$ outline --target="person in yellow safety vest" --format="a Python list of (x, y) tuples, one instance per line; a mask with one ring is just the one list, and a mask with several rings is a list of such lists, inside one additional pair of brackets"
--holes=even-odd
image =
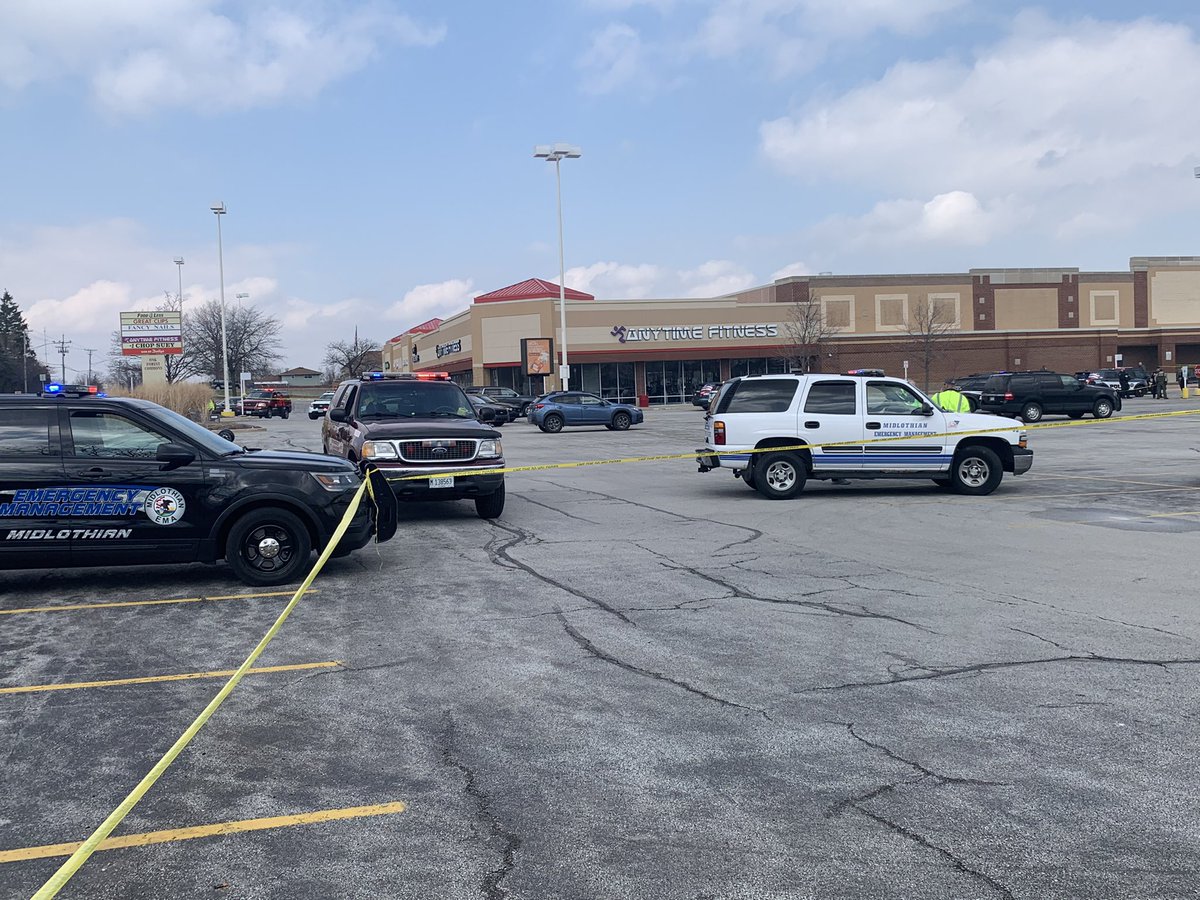
[(948, 412), (971, 412), (971, 405), (969, 399), (954, 388), (950, 381), (946, 381), (946, 386), (943, 390), (931, 396), (931, 400), (941, 409)]

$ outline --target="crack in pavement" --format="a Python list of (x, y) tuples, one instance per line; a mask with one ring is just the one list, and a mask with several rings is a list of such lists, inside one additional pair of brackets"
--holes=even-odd
[(597, 526), (603, 527), (603, 523), (599, 522), (569, 513), (555, 506), (532, 499), (526, 494), (521, 494), (520, 499), (524, 501), (562, 515), (565, 517)]
[[(931, 634), (939, 633), (917, 623), (899, 617), (873, 611), (858, 603), (858, 610), (830, 603), (808, 599), (786, 599), (766, 597), (750, 593), (744, 589), (716, 576), (705, 573), (694, 567), (679, 563), (652, 549), (640, 544), (634, 544), (644, 551), (658, 558), (662, 567), (675, 571), (682, 571), (729, 591), (732, 599), (744, 599), (763, 603), (801, 607), (843, 617), (885, 620), (904, 625)], [(808, 598), (838, 590), (826, 588), (816, 591), (801, 594), (800, 598)], [(821, 576), (845, 581), (844, 576)], [(851, 587), (859, 587), (847, 581)]]
[(934, 843), (922, 835), (896, 822), (856, 804), (851, 804), (853, 809), (862, 815), (882, 825), (889, 830), (941, 855), (957, 870), (985, 884), (1002, 897), (1014, 900), (1014, 896), (1008, 888), (994, 878), (979, 870), (972, 867), (949, 850)]
[(1057, 648), (1071, 653), (1074, 648), (1068, 647), (1030, 631), (1018, 628), (1012, 626), (1008, 626), (1011, 631), (1027, 635)]
[(1060, 663), (1073, 663), (1156, 666), (1168, 671), (1170, 665), (1187, 665), (1200, 664), (1200, 658), (1188, 658), (1152, 659), (1113, 657), (1094, 654), (1071, 654), (1063, 656), (1026, 660), (1004, 661), (949, 667), (930, 667), (927, 673), (873, 681), (849, 682), (836, 685), (820, 685), (798, 690), (793, 693), (831, 692), (858, 688), (881, 687), (916, 681), (933, 680), (961, 675), (973, 675), (991, 671)]
[(1001, 782), (944, 775), (931, 769), (916, 761), (900, 755), (885, 745), (865, 738), (855, 730), (855, 722), (833, 722), (832, 724), (839, 725), (845, 728), (852, 737), (864, 745), (881, 752), (890, 759), (914, 769), (921, 777), (919, 781), (929, 777), (940, 783), (980, 786), (1007, 786), (1008, 782)]
[(550, 481), (549, 483), (565, 490), (588, 494), (621, 503), (626, 503), (644, 509), (673, 517), (694, 524), (701, 525), (709, 529), (714, 525), (750, 532), (750, 536), (740, 541), (734, 542), (721, 548), (714, 552), (740, 545), (748, 544), (764, 536), (764, 532), (747, 526), (718, 521), (713, 519), (690, 516), (670, 510), (596, 491)]
[[(636, 623), (620, 610), (602, 600), (593, 597), (560, 582), (540, 572), (535, 568), (512, 557), (510, 550), (517, 545), (530, 540), (536, 540), (536, 535), (517, 526), (493, 520), (488, 523), (495, 528), (514, 536), (513, 540), (499, 543), (493, 546), (491, 541), (486, 549), (493, 562), (505, 568), (517, 568), (543, 582), (559, 589), (581, 600), (590, 603), (630, 625), (636, 627)], [(501, 564), (498, 560), (503, 560), (510, 565)]]
[[(476, 806), (476, 819), (487, 829), (487, 844), (496, 844), (501, 857), (499, 865), (485, 874), (480, 885), (481, 892), (490, 900), (500, 900), (508, 896), (508, 891), (500, 884), (515, 868), (516, 856), (522, 845), (522, 839), (514, 832), (508, 829), (492, 811), (492, 797), (479, 786), (475, 772), (460, 760), (455, 753), (453, 719), (447, 714), (447, 722), (442, 735), (441, 757), (444, 764), (457, 770), (463, 775), (465, 782), (464, 790)], [(479, 835), (479, 830), (472, 826), (473, 833)]]
[(769, 721), (773, 721), (767, 710), (742, 704), (716, 695), (687, 683), (661, 673), (644, 669), (622, 660), (602, 650), (570, 624), (561, 610), (556, 610), (561, 624), (566, 633), (591, 656), (637, 675), (666, 683), (720, 705), (757, 713)]

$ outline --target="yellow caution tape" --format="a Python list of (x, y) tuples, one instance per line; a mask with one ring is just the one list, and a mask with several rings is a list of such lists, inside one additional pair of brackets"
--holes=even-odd
[(368, 488), (370, 478), (364, 478), (332, 536), (305, 579), (272, 625), (249, 655), (199, 715), (126, 797), (33, 896), (33, 900), (45, 900), (55, 897), (58, 893), (142, 798), (180, 754), (248, 672), (273, 639), (330, 557), (347, 530)]
[(390, 482), (421, 480), (449, 475), (462, 477), (489, 474), (504, 474), (629, 463), (686, 460), (693, 460), (708, 456), (739, 455), (848, 446), (855, 446), (948, 437), (959, 438), (973, 436), (1056, 428), (1102, 425), (1200, 414), (1200, 409), (1157, 413), (1151, 413), (1105, 419), (1071, 420), (1050, 423), (1028, 424), (1017, 422), (997, 428), (935, 433), (915, 433), (894, 437), (872, 438), (861, 440), (820, 442), (758, 448), (736, 449), (732, 447), (682, 453), (551, 463), (524, 466), (483, 468), (408, 475), (386, 478)]

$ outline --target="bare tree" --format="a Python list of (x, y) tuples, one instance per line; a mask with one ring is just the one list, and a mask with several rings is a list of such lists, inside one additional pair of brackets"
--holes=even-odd
[[(255, 306), (227, 306), (225, 312), (230, 380), (236, 382), (240, 372), (247, 371), (263, 375), (277, 367), (281, 358), (279, 338), (282, 326), (280, 321)], [(220, 301), (214, 299), (189, 306), (184, 327), (184, 355), (195, 373), (222, 380), (224, 376)]]
[(830, 325), (824, 317), (820, 297), (814, 295), (809, 301), (792, 305), (787, 318), (782, 324), (785, 341), (781, 356), (791, 371), (808, 373), (819, 369), (823, 345), (839, 330), (834, 326)]
[(950, 334), (958, 329), (952, 306), (947, 302), (932, 301), (926, 297), (918, 301), (905, 322), (905, 331), (907, 338), (905, 345), (906, 352), (915, 359), (923, 375), (922, 389), (930, 390), (930, 372), (935, 363), (946, 353)]
[(119, 386), (129, 388), (142, 384), (142, 372), (139, 356), (123, 355), (121, 333), (118, 329), (111, 332), (109, 350), (107, 354), (108, 366), (106, 385), (111, 386)]
[(353, 341), (335, 341), (327, 344), (324, 364), (336, 372), (335, 378), (340, 377), (358, 378), (363, 372), (368, 370), (372, 363), (372, 358), (381, 348), (378, 342), (368, 338), (360, 338), (356, 332)]

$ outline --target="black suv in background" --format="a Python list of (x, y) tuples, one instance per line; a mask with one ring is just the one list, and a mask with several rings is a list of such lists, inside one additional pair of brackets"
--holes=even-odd
[[(46, 396), (0, 395), (0, 569), (77, 566), (113, 566), (225, 561), (247, 585), (274, 585), (299, 580), (309, 569), (311, 554), (327, 544), (361, 483), (360, 473), (345, 461), (297, 451), (249, 451), (170, 410), (145, 400), (101, 397), (85, 389), (52, 385)], [(334, 553), (341, 557), (368, 543), (376, 527), (369, 502), (363, 502)], [(379, 510), (377, 541), (390, 539), (396, 527), (396, 503), (385, 494)]]
[(1076, 419), (1090, 413), (1097, 419), (1107, 418), (1122, 407), (1119, 393), (1107, 386), (1081, 383), (1076, 376), (1044, 371), (995, 374), (984, 385), (980, 398), (980, 410), (1006, 416), (1019, 417), (1028, 422), (1038, 422), (1045, 414), (1064, 415)]
[(537, 397), (530, 395), (521, 394), (511, 388), (498, 386), (467, 387), (467, 393), (476, 393), (482, 395), (491, 403), (501, 403), (513, 406), (517, 409), (519, 416), (526, 416)]
[(445, 373), (393, 373), (371, 372), (339, 385), (322, 427), (323, 452), (344, 458), (359, 466), (373, 464), (384, 474), (398, 499), (423, 501), (473, 499), (478, 516), (485, 519), (499, 518), (505, 505), (504, 460), (499, 432), (486, 423), (494, 421), (495, 412), (489, 404), (477, 410), (460, 386)]

